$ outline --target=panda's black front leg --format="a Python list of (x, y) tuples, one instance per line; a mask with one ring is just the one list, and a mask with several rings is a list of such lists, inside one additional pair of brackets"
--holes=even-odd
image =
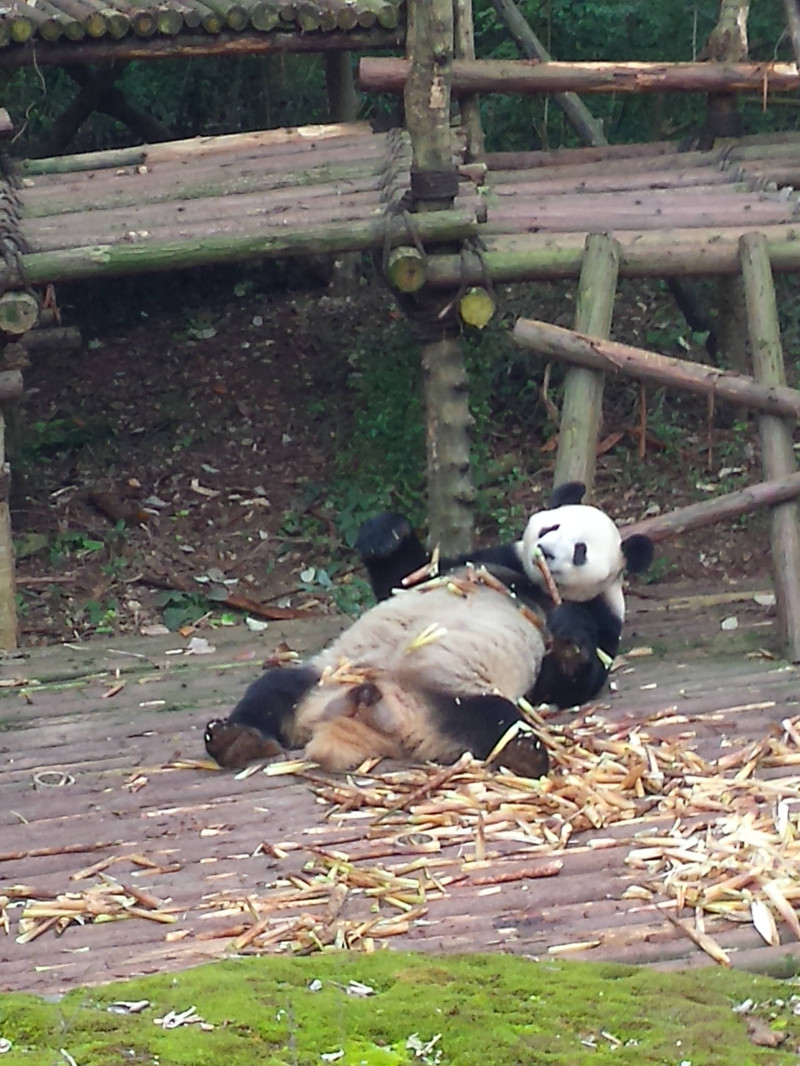
[(621, 624), (601, 601), (591, 601), (587, 603), (562, 603), (548, 615), (547, 626), (552, 640), (541, 666), (536, 683), (528, 698), (535, 703), (552, 703), (562, 707), (576, 706), (594, 698), (603, 687), (619, 643)]
[(403, 578), (425, 565), (429, 559), (429, 555), (417, 537), (408, 519), (398, 513), (384, 512), (364, 522), (359, 530), (355, 544), (361, 560), (368, 572), (375, 599), (381, 601), (389, 597), (393, 589), (402, 587)]
[(273, 757), (292, 745), (292, 726), (297, 705), (319, 679), (319, 672), (311, 666), (301, 665), (270, 669), (251, 684), (228, 718), (211, 720), (206, 727), (204, 738), (207, 751), (222, 767), (240, 768), (257, 759)]
[(490, 764), (506, 768), (520, 776), (536, 778), (548, 773), (549, 760), (546, 748), (531, 726), (523, 720), (517, 707), (509, 700), (499, 695), (483, 694), (457, 696), (441, 693), (430, 693), (430, 703), (434, 710), (436, 728), (462, 746), (462, 751), (470, 751), (477, 758), (485, 760), (492, 756)]

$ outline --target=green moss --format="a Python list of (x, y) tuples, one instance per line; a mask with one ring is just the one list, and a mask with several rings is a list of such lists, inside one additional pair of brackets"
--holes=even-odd
[[(428, 957), (384, 952), (372, 956), (332, 954), (301, 959), (239, 958), (188, 971), (71, 992), (56, 1004), (17, 994), (0, 999), (0, 1035), (13, 1041), (13, 1049), (3, 1057), (3, 1066), (64, 1066), (63, 1048), (81, 1066), (115, 1066), (124, 1063), (182, 1066), (303, 1066), (333, 1061), (342, 1066), (405, 1066), (409, 1063), (510, 1066), (529, 1061), (550, 1066), (679, 1064), (686, 1061), (705, 1066), (775, 1066), (797, 1062), (800, 1022), (790, 1007), (796, 984), (718, 969), (666, 974), (632, 967), (529, 960), (504, 956)], [(745, 1017), (731, 1008), (749, 998), (762, 1022), (789, 1035), (781, 1050), (757, 1047), (748, 1040)], [(164, 1030), (153, 1019), (192, 1007), (213, 1029), (190, 1025)], [(140, 1014), (121, 1016), (107, 1012), (111, 1002), (148, 999), (151, 1005)], [(375, 993), (366, 997), (346, 993), (351, 980), (371, 986)]]

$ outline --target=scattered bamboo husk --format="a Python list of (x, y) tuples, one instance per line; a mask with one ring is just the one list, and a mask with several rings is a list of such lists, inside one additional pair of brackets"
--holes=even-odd
[(19, 932), (16, 939), (19, 944), (27, 944), (53, 928), (59, 936), (72, 924), (98, 923), (135, 917), (170, 924), (177, 921), (176, 915), (151, 893), (120, 883), (100, 872), (100, 882), (81, 892), (69, 892), (52, 895), (38, 893), (26, 886), (11, 886), (4, 891), (8, 900), (22, 900), (26, 903), (19, 919)]

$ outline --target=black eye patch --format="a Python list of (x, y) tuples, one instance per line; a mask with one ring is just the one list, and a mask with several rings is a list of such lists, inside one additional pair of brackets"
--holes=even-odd
[(550, 533), (558, 531), (560, 527), (559, 524), (548, 527), (544, 527), (540, 530), (538, 534), (538, 538), (540, 539)]
[(575, 543), (573, 554), (573, 564), (576, 566), (581, 566), (586, 563), (587, 555), (587, 549), (586, 544), (582, 542)]

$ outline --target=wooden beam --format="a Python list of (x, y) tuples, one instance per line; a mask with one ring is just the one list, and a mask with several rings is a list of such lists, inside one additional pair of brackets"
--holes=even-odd
[[(534, 62), (522, 60), (457, 60), (453, 65), (452, 91), (456, 94), (469, 93), (513, 93), (526, 94), (568, 92), (587, 93), (720, 92), (753, 92), (762, 96), (769, 92), (792, 92), (800, 88), (800, 74), (795, 63), (743, 63), (727, 65), (699, 62), (668, 63), (646, 62)], [(359, 83), (366, 91), (402, 93), (409, 70), (409, 62), (400, 58), (363, 57), (359, 66)]]
[(687, 532), (695, 530), (765, 508), (800, 498), (800, 471), (782, 478), (762, 482), (737, 491), (689, 505), (683, 508), (627, 525), (622, 530), (624, 538), (636, 534), (644, 534), (657, 542)]
[[(766, 238), (760, 234), (751, 234), (741, 238), (740, 249), (751, 351), (756, 379), (761, 386), (777, 389), (785, 388), (786, 381), (776, 300)], [(794, 662), (800, 661), (800, 520), (796, 503), (788, 502), (773, 507), (771, 519), (771, 553), (774, 575), (778, 618), (788, 657)], [(762, 462), (766, 476), (773, 479), (786, 477), (798, 471), (793, 449), (792, 426), (783, 419), (768, 413), (760, 413), (759, 418)]]
[(759, 383), (748, 377), (730, 374), (716, 367), (663, 356), (652, 352), (616, 342), (585, 336), (576, 332), (536, 320), (518, 319), (513, 331), (513, 339), (523, 347), (531, 348), (545, 358), (559, 358), (569, 363), (610, 372), (624, 372), (635, 378), (716, 397), (769, 414), (800, 419), (800, 392), (785, 386)]

